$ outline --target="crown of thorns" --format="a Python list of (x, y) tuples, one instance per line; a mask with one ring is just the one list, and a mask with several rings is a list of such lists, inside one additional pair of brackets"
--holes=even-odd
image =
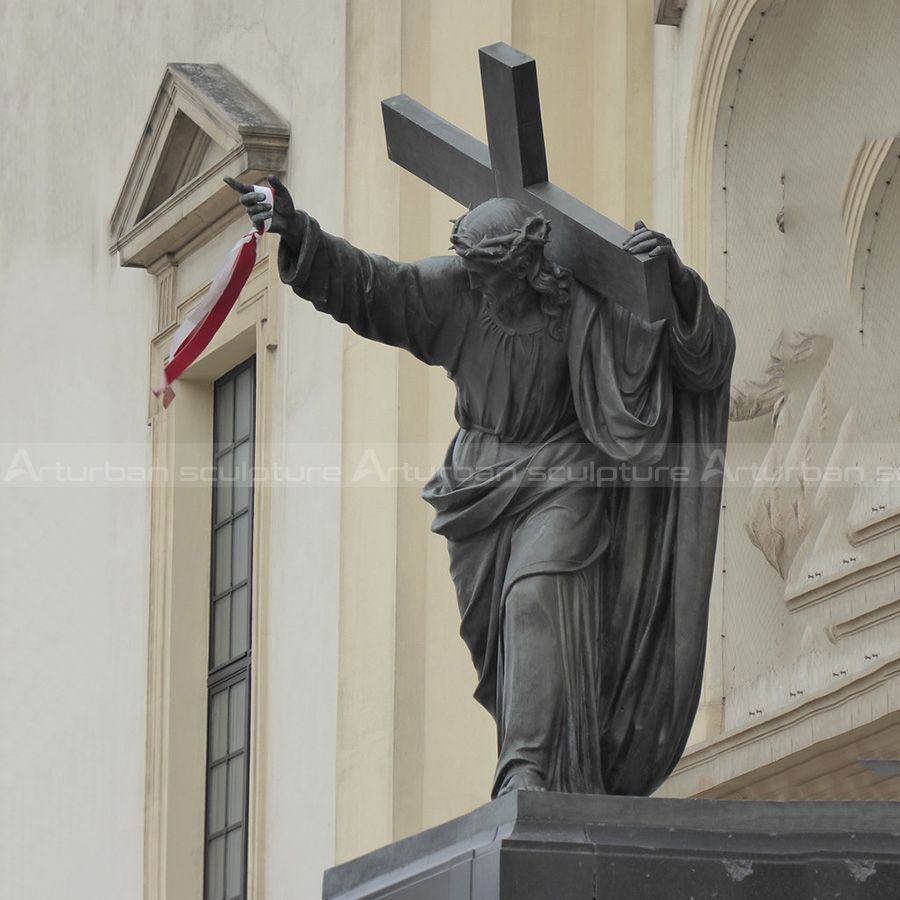
[(450, 237), (451, 247), (459, 256), (484, 262), (501, 263), (510, 262), (532, 248), (538, 246), (542, 247), (549, 242), (550, 221), (541, 213), (527, 217), (520, 227), (504, 235), (480, 236), (460, 230), (460, 225), (465, 221), (465, 215), (453, 221), (454, 226)]

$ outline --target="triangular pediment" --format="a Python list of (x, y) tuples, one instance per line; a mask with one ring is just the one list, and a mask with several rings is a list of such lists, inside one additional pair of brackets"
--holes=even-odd
[(118, 251), (121, 265), (150, 267), (163, 258), (176, 259), (188, 249), (211, 238), (239, 213), (233, 193), (222, 181), (226, 175), (251, 183), (270, 173), (283, 174), (286, 164), (290, 127), (222, 65), (215, 64), (168, 64), (111, 219), (112, 252)]

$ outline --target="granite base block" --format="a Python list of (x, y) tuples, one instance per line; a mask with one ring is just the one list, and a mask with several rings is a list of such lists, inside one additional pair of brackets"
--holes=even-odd
[(774, 898), (778, 900), (900, 900), (900, 802), (760, 802), (607, 797), (520, 792), (498, 799), (462, 817), (326, 871), (322, 896), (328, 900), (361, 900), (366, 897), (405, 900), (599, 900)]

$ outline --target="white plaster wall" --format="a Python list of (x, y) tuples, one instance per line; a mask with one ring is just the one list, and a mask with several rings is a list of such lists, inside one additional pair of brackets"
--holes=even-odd
[[(149, 103), (159, 68), (136, 43), (139, 33), (100, 28), (70, 4), (3, 6), (3, 32), (18, 35), (3, 54), (0, 166), (18, 184), (0, 220), (2, 324), (0, 331), (0, 403), (4, 424), (2, 431), (0, 555), (0, 684), (0, 895), (34, 900), (55, 896), (112, 898), (140, 897), (143, 811), (148, 503), (146, 488), (109, 485), (24, 487), (25, 476), (6, 482), (11, 452), (24, 448), (37, 464), (148, 464), (146, 357), (152, 314), (152, 282), (142, 272), (121, 270), (107, 252), (109, 215)], [(150, 85), (137, 100), (122, 77), (111, 77), (126, 68), (131, 79), (147, 71)], [(96, 18), (119, 18), (109, 2)], [(140, 39), (154, 41), (152, 27)]]
[[(3, 484), (14, 450), (25, 447), (35, 463), (105, 462), (141, 466), (149, 463), (147, 352), (155, 317), (154, 280), (143, 271), (121, 269), (108, 252), (108, 220), (167, 61), (223, 62), (294, 126), (288, 183), (329, 229), (341, 231), (343, 212), (343, 139), (344, 3), (331, 0), (296, 2), (98, 2), (86, 7), (45, 0), (39, 4), (4, 4), (1, 22), (9, 40), (0, 65), (4, 127), (0, 136), (0, 163), (11, 180), (7, 212), (0, 219), (3, 329), (0, 333), (0, 396), (2, 400), (0, 566), (4, 575), (0, 596), (0, 720), (0, 895), (28, 900), (56, 896), (117, 900), (141, 897), (143, 817), (149, 507), (146, 486), (23, 487), (24, 475)], [(318, 897), (322, 869), (334, 859), (334, 740), (340, 496), (337, 488), (283, 489), (273, 495), (272, 576), (268, 678), (270, 689), (266, 878), (269, 897)], [(340, 335), (337, 326), (284, 296), (284, 334), (277, 356), (276, 458), (294, 466), (340, 441)]]

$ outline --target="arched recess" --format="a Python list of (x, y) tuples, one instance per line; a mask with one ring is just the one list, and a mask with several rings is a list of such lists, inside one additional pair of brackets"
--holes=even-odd
[(852, 293), (864, 290), (867, 265), (879, 219), (890, 187), (897, 172), (900, 150), (900, 137), (865, 139), (857, 152), (849, 171), (842, 195), (842, 218), (847, 241), (847, 258), (846, 265), (847, 287)]
[(758, 24), (756, 19), (766, 14), (774, 0), (720, 0), (703, 24), (697, 65), (693, 82), (686, 152), (685, 191), (685, 230), (684, 253), (691, 265), (704, 275), (709, 272), (711, 190), (712, 186), (715, 139), (720, 125), (720, 112), (727, 87), (736, 79), (736, 59), (740, 58)]
[[(900, 332), (896, 287), (900, 279), (900, 191), (894, 176), (900, 120), (892, 86), (900, 73), (900, 7), (891, 0), (849, 5), (838, 0), (720, 0), (701, 27), (685, 169), (686, 257), (705, 274), (734, 321), (739, 345), (734, 383), (766, 388), (775, 343), (807, 336), (830, 348), (824, 367), (814, 353), (779, 367), (778, 415), (753, 415), (731, 424), (729, 469), (743, 472), (726, 486), (722, 534), (722, 629), (710, 635), (718, 644), (724, 735), (712, 739), (719, 749), (734, 743), (733, 767), (707, 746), (710, 761), (703, 778), (755, 786), (746, 796), (763, 796), (763, 765), (796, 757), (799, 749), (837, 738), (862, 759), (858, 731), (876, 715), (900, 716), (895, 697), (879, 712), (865, 702), (851, 703), (830, 722), (822, 710), (836, 709), (839, 696), (860, 696), (885, 676), (884, 661), (900, 658), (900, 621), (896, 599), (896, 575), (900, 568), (900, 481), (897, 476), (900, 369), (894, 363)], [(777, 552), (769, 562), (747, 536), (749, 498), (755, 479), (750, 467), (761, 464), (778, 437), (779, 423), (786, 453), (800, 452), (814, 474), (796, 486), (798, 530), (788, 559)], [(794, 795), (805, 776), (801, 771), (769, 788), (782, 799)], [(689, 751), (679, 772), (703, 769), (700, 749)], [(854, 785), (835, 779), (825, 788), (834, 795), (853, 796)], [(878, 483), (879, 466), (894, 472), (893, 483)], [(770, 488), (784, 502), (784, 482)], [(746, 739), (760, 729), (755, 751)]]
[[(752, 38), (774, 0), (719, 0), (712, 10), (707, 9), (701, 28), (692, 90), (685, 154), (684, 189), (683, 256), (687, 262), (705, 277), (719, 302), (725, 302), (724, 281), (713, 269), (711, 256), (712, 230), (712, 189), (714, 180), (716, 143), (725, 127), (722, 112), (735, 92), (738, 76), (739, 60), (745, 56)], [(726, 726), (724, 702), (726, 690), (724, 644), (725, 562), (720, 556), (711, 598), (704, 680), (700, 706), (691, 740), (713, 741)], [(720, 552), (724, 541), (724, 522), (720, 539)]]

